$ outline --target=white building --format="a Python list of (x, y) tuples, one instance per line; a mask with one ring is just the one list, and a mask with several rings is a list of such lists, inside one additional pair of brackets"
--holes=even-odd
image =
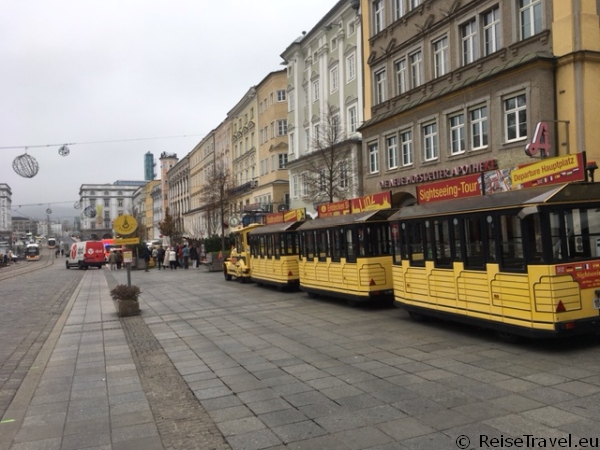
[(112, 184), (85, 184), (81, 185), (79, 193), (81, 209), (81, 230), (83, 234), (95, 234), (100, 238), (99, 234), (112, 234), (112, 225), (115, 218), (121, 215), (133, 213), (133, 198), (136, 191), (139, 187), (145, 185), (147, 181), (117, 181)]
[[(362, 196), (362, 177), (360, 169), (362, 165), (361, 136), (357, 129), (363, 123), (362, 62), (361, 19), (352, 2), (340, 0), (311, 30), (292, 43), (281, 55), (287, 67), (288, 121), (288, 162), (291, 203), (291, 209), (306, 207), (308, 213), (314, 212), (317, 204)], [(332, 158), (338, 174), (319, 173), (319, 167), (330, 166), (322, 161), (327, 155), (327, 148), (334, 148), (341, 156), (338, 161)], [(324, 192), (319, 192), (319, 184), (325, 184), (323, 178), (334, 180), (337, 187), (336, 198), (328, 199)]]
[(8, 184), (0, 183), (0, 241), (10, 241), (12, 230), (12, 217), (11, 213), (12, 199), (12, 192)]

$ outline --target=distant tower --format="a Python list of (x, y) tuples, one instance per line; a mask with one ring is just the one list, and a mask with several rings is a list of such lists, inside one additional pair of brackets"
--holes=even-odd
[(150, 152), (149, 152), (144, 155), (144, 172), (145, 176), (144, 177), (145, 181), (151, 181), (155, 179), (156, 175), (154, 171), (154, 168), (156, 164), (154, 161), (154, 157), (152, 153)]

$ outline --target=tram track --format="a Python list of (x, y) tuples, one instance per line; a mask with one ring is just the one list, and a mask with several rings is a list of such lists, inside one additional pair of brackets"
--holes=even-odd
[(40, 260), (36, 261), (30, 261), (22, 260), (15, 264), (14, 263), (9, 266), (0, 268), (0, 282), (6, 280), (37, 271), (51, 266), (57, 261), (53, 251), (47, 249), (42, 252)]

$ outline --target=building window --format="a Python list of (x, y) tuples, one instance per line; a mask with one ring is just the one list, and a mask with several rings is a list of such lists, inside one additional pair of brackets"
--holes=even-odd
[(375, 72), (375, 104), (380, 104), (386, 100), (386, 72), (385, 68)]
[(356, 60), (355, 53), (353, 53), (346, 57), (346, 81), (347, 83), (355, 79), (356, 75)]
[(379, 154), (378, 143), (376, 142), (368, 145), (368, 153), (369, 173), (373, 174), (379, 172)]
[(288, 159), (288, 155), (285, 153), (280, 153), (278, 156), (278, 169), (281, 170), (285, 169), (287, 165)]
[(357, 110), (356, 106), (352, 106), (348, 108), (349, 133), (355, 133), (357, 130)]
[(278, 90), (277, 93), (277, 102), (282, 102), (286, 101), (286, 91), (284, 90)]
[(433, 43), (434, 63), (434, 75), (436, 78), (444, 75), (449, 72), (449, 65), (448, 42), (448, 37), (443, 37)]
[(90, 199), (90, 206), (94, 208), (96, 207), (96, 199)]
[(505, 126), (505, 136), (507, 142), (523, 139), (527, 137), (527, 120), (526, 97), (525, 93), (517, 96), (505, 99), (504, 102)]
[(348, 37), (353, 35), (355, 32), (355, 26), (354, 22), (350, 21), (348, 24)]
[(406, 11), (405, 10), (405, 3), (403, 3), (407, 0), (394, 0), (394, 20), (398, 20), (400, 18), (405, 15)]
[(312, 145), (311, 144), (311, 140), (310, 129), (306, 127), (305, 132), (306, 142), (306, 146), (307, 152), (310, 152), (311, 150)]
[(331, 141), (338, 141), (339, 137), (340, 137), (339, 120), (339, 116), (340, 115), (336, 114), (331, 116), (330, 132), (328, 133)]
[(291, 91), (288, 100), (288, 112), (290, 112), (294, 110), (295, 108), (295, 102), (294, 93), (295, 92)]
[(299, 184), (298, 175), (292, 175), (292, 198), (298, 198), (299, 194)]
[(495, 7), (483, 15), (483, 19), (484, 25), (483, 29), (484, 37), (484, 55), (487, 56), (499, 50), (500, 46), (500, 18), (499, 7)]
[(437, 159), (439, 154), (438, 146), (438, 142), (437, 123), (434, 122), (423, 126), (423, 151), (425, 161), (431, 161)]
[(319, 100), (319, 80), (315, 80), (313, 83), (313, 101), (315, 101)]
[(487, 106), (482, 107), (470, 110), (471, 130), (471, 142), (473, 150), (475, 150), (487, 147), (488, 144)]
[(519, 4), (520, 29), (521, 35), (521, 39), (526, 39), (542, 31), (542, 0), (520, 0)]
[(321, 169), (318, 175), (319, 179), (318, 180), (319, 192), (325, 192), (327, 189), (327, 173), (325, 169)]
[(109, 199), (104, 199), (104, 205), (105, 207), (109, 207)]
[(394, 64), (396, 75), (396, 89), (397, 95), (402, 94), (408, 90), (407, 77), (407, 72), (406, 59), (404, 58), (400, 60), (395, 62)]
[(330, 93), (333, 93), (337, 91), (339, 86), (339, 76), (338, 69), (337, 65), (331, 69), (330, 72)]
[(465, 149), (465, 127), (464, 114), (453, 115), (449, 120), (450, 130), (450, 134), (451, 154), (454, 155), (464, 153)]
[(394, 169), (398, 168), (398, 153), (397, 136), (391, 136), (386, 138), (386, 149), (387, 157), (388, 169)]
[(373, 4), (374, 31), (375, 34), (380, 33), (384, 28), (384, 0), (376, 0)]
[(340, 178), (340, 187), (343, 189), (347, 189), (349, 185), (348, 172), (348, 164), (345, 160), (339, 164)]
[(462, 59), (463, 65), (469, 64), (475, 61), (478, 57), (477, 35), (476, 20), (472, 18), (472, 20), (461, 26)]
[(411, 74), (412, 88), (415, 88), (421, 85), (423, 81), (422, 70), (422, 55), (421, 50), (409, 55), (411, 70)]
[(408, 0), (409, 6), (409, 10), (412, 10), (419, 6), (420, 2), (420, 0)]
[(331, 50), (332, 52), (336, 50), (337, 48), (337, 40), (336, 38), (332, 38), (331, 41)]
[(413, 164), (414, 157), (412, 131), (408, 130), (400, 133), (400, 137), (402, 150), (402, 166), (408, 166)]
[(308, 176), (306, 173), (302, 173), (301, 186), (301, 195), (304, 197), (308, 196), (309, 185), (308, 180)]
[(287, 135), (287, 121), (286, 119), (282, 119), (277, 121), (278, 136), (283, 136)]

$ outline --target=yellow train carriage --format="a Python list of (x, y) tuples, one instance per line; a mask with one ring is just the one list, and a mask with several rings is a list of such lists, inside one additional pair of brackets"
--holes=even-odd
[(477, 197), (406, 207), (389, 218), (394, 249), (393, 281), (396, 305), (408, 310), (413, 317), (435, 316), (491, 328), (502, 334), (541, 337), (598, 332), (600, 327), (600, 183), (572, 183), (563, 185), (545, 186)]
[(379, 300), (393, 300), (392, 267), (392, 251), (388, 219), (396, 210), (387, 209), (318, 219), (306, 222), (298, 228), (301, 252), (299, 262), (300, 289), (312, 295), (324, 294), (344, 299), (351, 303)]
[(224, 280), (229, 281), (234, 277), (241, 282), (245, 282), (251, 279), (250, 254), (250, 248), (248, 240), (248, 235), (250, 231), (263, 225), (257, 223), (252, 223), (246, 226), (233, 231), (234, 244), (229, 257), (224, 260), (223, 265)]
[(251, 279), (260, 285), (264, 284), (271, 285), (281, 288), (297, 288), (299, 284), (299, 274), (298, 261), (299, 249), (297, 229), (304, 221), (296, 221), (296, 222), (267, 225), (256, 229), (249, 232)]

